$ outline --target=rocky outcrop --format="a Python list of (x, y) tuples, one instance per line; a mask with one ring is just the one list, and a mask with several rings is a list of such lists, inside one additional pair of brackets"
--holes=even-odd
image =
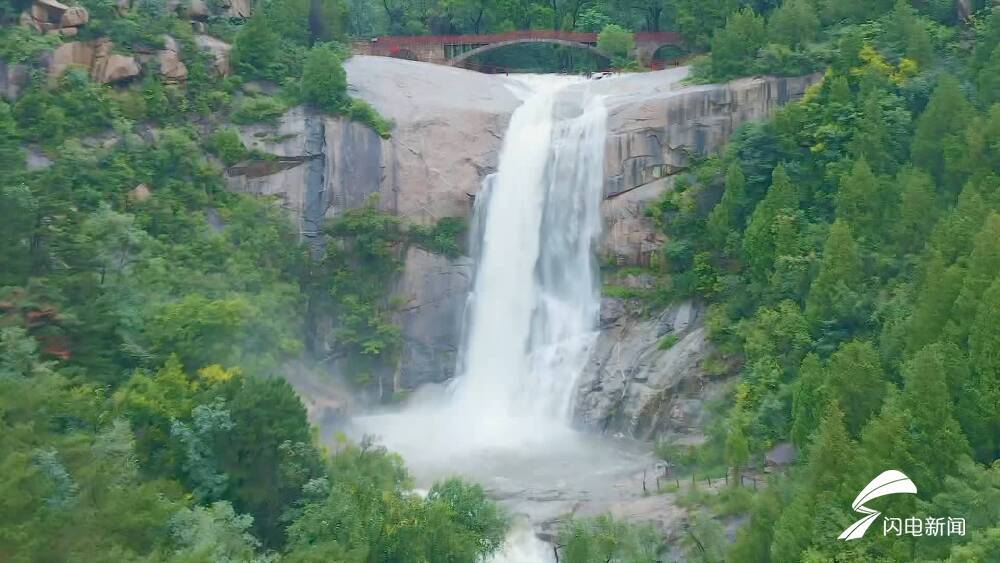
[(222, 76), (227, 76), (231, 74), (230, 59), (230, 55), (231, 45), (209, 35), (200, 34), (195, 36), (195, 43), (200, 49), (205, 50), (212, 54), (215, 62), (215, 70)]
[(82, 66), (89, 70), (92, 79), (103, 84), (125, 81), (136, 77), (140, 74), (142, 69), (136, 57), (129, 55), (122, 55), (113, 52), (113, 44), (106, 37), (90, 42), (70, 42), (61, 44), (49, 55), (45, 64), (48, 69), (49, 76), (54, 78), (60, 76), (71, 66)]
[(182, 62), (179, 54), (180, 50), (176, 41), (171, 36), (164, 36), (164, 48), (156, 52), (156, 58), (158, 65), (160, 74), (169, 82), (181, 82), (187, 79), (188, 73), (186, 65)]
[[(387, 58), (355, 57), (346, 63), (351, 93), (368, 101), (394, 123), (391, 139), (383, 140), (368, 126), (338, 117), (320, 115), (294, 107), (274, 125), (257, 125), (237, 128), (246, 147), (277, 156), (269, 161), (236, 165), (227, 171), (227, 183), (232, 190), (277, 196), (296, 219), (303, 237), (315, 236), (324, 219), (364, 204), (369, 197), (377, 194), (380, 206), (405, 218), (406, 223), (429, 224), (446, 217), (468, 217), (472, 198), (486, 174), (494, 171), (506, 121), (518, 102), (506, 87), (504, 79), (464, 70)], [(405, 344), (396, 380), (398, 388), (412, 388), (422, 383), (446, 379), (453, 376), (461, 316), (469, 289), (471, 262), (467, 259), (452, 260), (414, 248), (406, 254), (404, 272), (396, 288), (401, 305), (400, 319)]]
[(94, 58), (94, 48), (91, 43), (83, 42), (68, 42), (60, 45), (48, 56), (47, 67), (50, 76), (55, 77), (61, 76), (67, 68), (73, 65), (81, 66), (89, 69), (93, 66)]
[(653, 318), (629, 312), (627, 304), (618, 299), (606, 298), (602, 302), (601, 331), (589, 364), (580, 378), (574, 416), (576, 423), (584, 428), (646, 440), (668, 435), (690, 443), (701, 439), (707, 413), (704, 407), (707, 402), (722, 395), (726, 382), (708, 377), (701, 365), (712, 351), (701, 320), (703, 308), (689, 301), (669, 308)]
[(28, 66), (19, 64), (12, 64), (0, 59), (0, 97), (11, 102), (15, 100), (28, 83)]
[(648, 265), (652, 253), (664, 242), (644, 213), (646, 207), (672, 185), (672, 176), (687, 167), (692, 156), (716, 153), (742, 123), (766, 119), (777, 107), (803, 95), (807, 87), (819, 80), (819, 75), (793, 78), (759, 77), (740, 79), (722, 85), (684, 86), (678, 81), (685, 76), (685, 68), (663, 71), (662, 86), (651, 85), (649, 75), (637, 79), (638, 84), (626, 93), (609, 98), (608, 139), (606, 154), (605, 200), (601, 208), (605, 221), (605, 236), (599, 252), (621, 264)]
[[(232, 190), (278, 196), (295, 217), (305, 238), (313, 237), (323, 220), (343, 210), (361, 205), (370, 196), (377, 193), (380, 207), (404, 217), (407, 223), (429, 224), (446, 217), (471, 215), (471, 202), (485, 176), (494, 171), (507, 121), (518, 103), (508, 78), (392, 58), (357, 56), (346, 62), (350, 93), (365, 100), (394, 123), (391, 139), (382, 140), (369, 127), (340, 118), (313, 114), (299, 107), (290, 111), (275, 125), (238, 128), (246, 146), (277, 156), (267, 162), (245, 163), (230, 169), (227, 179)], [(603, 211), (607, 222), (602, 250), (625, 263), (643, 263), (662, 242), (644, 215), (645, 206), (670, 186), (669, 176), (687, 165), (691, 153), (717, 151), (739, 123), (762, 118), (780, 104), (801, 94), (812, 79), (752, 78), (721, 85), (686, 87), (680, 83), (687, 70), (676, 69), (579, 84), (607, 96), (609, 130)], [(417, 250), (409, 251), (397, 294), (404, 306), (401, 316), (405, 345), (396, 385), (406, 388), (451, 377), (458, 343), (459, 318), (465, 306), (471, 268), (467, 261), (452, 261)], [(593, 394), (589, 411), (594, 423), (625, 430)], [(704, 350), (703, 333), (693, 333), (678, 350)], [(660, 423), (644, 422), (628, 432), (641, 434), (637, 428), (655, 427)], [(649, 389), (660, 389), (669, 384), (654, 380)], [(650, 401), (638, 396), (629, 404), (644, 405)], [(630, 354), (645, 354), (638, 342)]]
[(399, 318), (405, 341), (396, 384), (396, 389), (412, 389), (425, 382), (442, 382), (454, 376), (465, 303), (464, 297), (470, 292), (474, 268), (473, 260), (466, 257), (451, 259), (412, 247), (407, 252), (405, 262), (406, 266), (397, 293), (402, 303)]
[(77, 35), (79, 27), (89, 23), (89, 12), (81, 6), (70, 7), (55, 0), (34, 0), (28, 9), (21, 13), (19, 24), (31, 27), (40, 33), (57, 33), (67, 37), (72, 37)]
[(93, 48), (94, 52), (93, 65), (91, 69), (91, 77), (98, 82), (104, 84), (123, 81), (134, 78), (140, 74), (141, 67), (135, 57), (112, 52), (113, 43), (104, 37), (95, 41)]

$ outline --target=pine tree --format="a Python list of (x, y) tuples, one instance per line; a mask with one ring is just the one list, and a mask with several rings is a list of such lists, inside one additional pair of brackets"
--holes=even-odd
[(729, 167), (725, 178), (724, 191), (722, 198), (709, 215), (706, 224), (707, 231), (713, 242), (720, 247), (725, 245), (731, 234), (743, 229), (744, 209), (747, 204), (746, 187), (746, 179), (738, 163), (734, 162)]
[(973, 395), (979, 407), (981, 423), (985, 431), (976, 438), (980, 459), (991, 460), (1000, 456), (1000, 329), (1000, 279), (995, 279), (989, 289), (984, 292), (970, 329), (969, 340), (970, 363), (973, 373), (971, 384)]
[(953, 311), (953, 319), (958, 329), (958, 336), (961, 340), (968, 332), (968, 324), (974, 318), (985, 291), (997, 278), (1000, 267), (1000, 213), (995, 212), (988, 216), (982, 228), (975, 237), (972, 251), (968, 258), (968, 266)]
[(930, 346), (921, 350), (904, 367), (905, 386), (901, 397), (903, 406), (909, 411), (911, 418), (909, 426), (911, 450), (914, 457), (922, 462), (928, 472), (927, 478), (920, 480), (926, 490), (933, 492), (942, 486), (944, 477), (954, 472), (959, 461), (970, 452), (969, 445), (952, 413), (952, 398), (948, 387), (946, 374), (949, 368), (949, 359), (943, 356), (944, 348), (937, 346)]
[(858, 435), (865, 423), (880, 407), (885, 395), (888, 383), (877, 352), (872, 344), (866, 341), (856, 340), (842, 345), (830, 358), (827, 369), (827, 385), (832, 401), (836, 402), (844, 415), (844, 421), (851, 435)]
[(825, 385), (826, 381), (826, 372), (820, 358), (815, 354), (809, 354), (804, 358), (798, 371), (799, 375), (793, 393), (791, 439), (800, 448), (805, 448), (819, 425), (819, 419), (827, 410), (829, 399)]
[(946, 266), (945, 261), (939, 252), (932, 252), (925, 263), (921, 285), (918, 291), (913, 314), (907, 322), (906, 341), (908, 350), (916, 351), (942, 337), (942, 332), (952, 315), (952, 311), (961, 286), (964, 271), (958, 264)]
[(806, 304), (806, 315), (813, 327), (828, 323), (839, 324), (846, 323), (859, 319), (860, 294), (863, 288), (864, 274), (858, 248), (847, 223), (841, 219), (837, 219), (832, 226), (825, 245), (818, 275), (811, 285)]
[(899, 188), (899, 198), (890, 229), (892, 238), (899, 249), (904, 253), (916, 253), (922, 249), (936, 220), (936, 207), (933, 182), (926, 173), (912, 168), (907, 168), (900, 171), (896, 178), (896, 183)]
[(875, 232), (880, 218), (878, 181), (868, 164), (866, 159), (862, 156), (854, 165), (850, 172), (842, 177), (836, 199), (836, 217), (845, 221), (856, 235), (870, 238)]
[(784, 211), (793, 213), (798, 209), (799, 201), (798, 191), (793, 185), (783, 166), (779, 164), (772, 173), (772, 184), (763, 200), (758, 204), (750, 218), (744, 237), (744, 250), (753, 275), (759, 279), (765, 278), (767, 273), (773, 266), (775, 257), (774, 222), (779, 213)]
[(914, 164), (928, 171), (939, 181), (944, 178), (944, 162), (945, 146), (953, 135), (963, 132), (973, 114), (972, 108), (961, 91), (958, 81), (950, 75), (944, 75), (940, 79), (925, 110), (918, 119), (911, 150)]

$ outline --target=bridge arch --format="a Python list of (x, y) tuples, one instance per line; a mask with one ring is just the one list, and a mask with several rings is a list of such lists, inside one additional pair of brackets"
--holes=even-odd
[(448, 60), (447, 64), (451, 66), (459, 66), (466, 61), (478, 55), (508, 46), (520, 44), (544, 43), (568, 46), (574, 48), (586, 50), (599, 57), (610, 60), (610, 56), (592, 45), (586, 43), (570, 40), (551, 38), (518, 38), (487, 44), (465, 52)]

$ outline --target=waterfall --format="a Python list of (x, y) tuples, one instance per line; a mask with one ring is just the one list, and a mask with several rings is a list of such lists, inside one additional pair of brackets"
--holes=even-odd
[(513, 113), (500, 154), (498, 172), (486, 181), (475, 210), (477, 264), (466, 329), (452, 402), (453, 407), (476, 421), (477, 439), (489, 443), (536, 435), (541, 428), (567, 425), (577, 378), (588, 358), (594, 338), (599, 305), (599, 290), (593, 245), (602, 225), (599, 209), (603, 189), (606, 112), (600, 97), (579, 96), (580, 88), (569, 96), (565, 89), (574, 79), (550, 76), (526, 76), (518, 79), (525, 87), (523, 104)]
[[(544, 496), (574, 488), (584, 495), (593, 479), (602, 480), (625, 456), (592, 445), (588, 438), (569, 429), (577, 382), (596, 339), (599, 310), (599, 278), (593, 249), (600, 232), (607, 114), (602, 97), (589, 94), (591, 84), (576, 78), (522, 75), (511, 82), (523, 103), (513, 113), (501, 148), (498, 171), (486, 179), (476, 201), (471, 237), (476, 266), (455, 377), (444, 396), (411, 400), (404, 411), (354, 418), (361, 432), (375, 434), (388, 448), (401, 453), (418, 478), (429, 482), (454, 473), (472, 477), (503, 498)], [(551, 548), (533, 534), (530, 524), (556, 516), (526, 514), (534, 509), (524, 506), (526, 519), (511, 535), (505, 548), (490, 563), (550, 563)], [(590, 468), (570, 483), (568, 466)]]

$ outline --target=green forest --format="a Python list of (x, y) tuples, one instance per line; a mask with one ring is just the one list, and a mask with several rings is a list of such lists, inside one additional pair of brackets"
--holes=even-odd
[[(627, 48), (631, 32), (673, 30), (683, 34), (693, 54), (691, 82), (705, 83), (758, 74), (823, 76), (806, 94), (764, 122), (741, 127), (720, 155), (698, 156), (647, 214), (668, 239), (651, 267), (659, 285), (641, 299), (660, 304), (692, 297), (708, 302), (708, 327), (719, 365), (734, 366), (740, 377), (705, 444), (691, 449), (662, 444), (665, 456), (693, 467), (723, 465), (736, 473), (778, 442), (792, 441), (801, 453), (798, 464), (757, 491), (737, 490), (721, 503), (705, 500), (691, 528), (708, 541), (685, 541), (685, 560), (711, 562), (947, 561), (966, 563), (1000, 561), (1000, 10), (983, 1), (919, 0), (274, 0), (255, 2), (250, 18), (224, 15), (219, 0), (209, 0), (203, 31), (232, 44), (230, 74), (213, 73), (215, 60), (196, 45), (191, 23), (163, 0), (78, 0), (89, 14), (81, 39), (109, 38), (122, 56), (162, 48), (169, 33), (188, 71), (182, 84), (152, 72), (123, 85), (100, 84), (79, 67), (51, 80), (42, 60), (68, 38), (19, 24), (27, 0), (0, 0), (0, 60), (26, 68), (26, 87), (0, 107), (0, 561), (473, 563), (501, 549), (511, 518), (476, 484), (449, 478), (419, 496), (401, 458), (372, 441), (322, 443), (294, 389), (281, 377), (283, 366), (310, 356), (308, 318), (325, 314), (337, 320), (337, 339), (355, 386), (369, 389), (397, 358), (401, 340), (388, 292), (409, 244), (446, 256), (461, 254), (464, 225), (454, 219), (416, 228), (370, 203), (326, 223), (321, 247), (306, 244), (277, 202), (225, 190), (223, 168), (241, 161), (274, 162), (274, 156), (247, 150), (231, 124), (268, 123), (296, 104), (359, 121), (388, 138), (393, 124), (348, 91), (343, 63), (351, 40), (387, 34), (485, 33), (519, 29), (601, 31), (605, 47), (622, 52), (617, 66), (636, 69)], [(878, 542), (837, 542), (837, 535), (858, 518), (850, 502), (875, 475), (893, 467), (916, 481), (920, 492), (872, 502), (881, 510), (921, 517), (962, 516), (968, 528), (964, 537), (886, 536)], [(663, 561), (664, 543), (651, 528), (604, 518), (570, 521), (559, 535), (563, 563)], [(730, 543), (716, 518), (748, 515)]]

